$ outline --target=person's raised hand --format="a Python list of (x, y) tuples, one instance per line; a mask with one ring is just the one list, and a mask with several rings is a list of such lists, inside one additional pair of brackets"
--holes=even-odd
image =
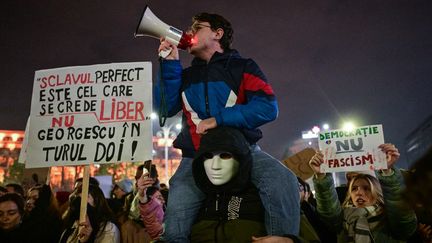
[(318, 178), (321, 178), (325, 176), (325, 173), (323, 173), (320, 171), (320, 167), (324, 162), (323, 154), (319, 151), (316, 151), (315, 155), (313, 156), (309, 162), (309, 165), (314, 173)]
[(382, 144), (378, 146), (386, 155), (387, 163), (387, 170), (390, 170), (399, 158), (400, 156), (400, 154), (398, 150), (394, 145), (390, 143), (385, 143), (387, 144)]
[(170, 52), (169, 55), (165, 57), (164, 58), (168, 60), (179, 60), (179, 52), (177, 46), (176, 46), (172, 44), (167, 40), (164, 39), (166, 38), (160, 38), (160, 45), (158, 49), (158, 53), (171, 51)]
[(146, 194), (147, 188), (151, 187), (154, 183), (154, 179), (153, 179), (150, 177), (148, 171), (147, 173), (143, 173), (143, 174), (137, 182), (138, 192), (140, 198), (140, 202), (142, 203), (146, 203), (147, 201), (147, 196)]

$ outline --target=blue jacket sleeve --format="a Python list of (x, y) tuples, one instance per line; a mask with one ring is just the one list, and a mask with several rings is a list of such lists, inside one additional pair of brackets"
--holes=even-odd
[(249, 59), (245, 67), (243, 74), (242, 79), (237, 98), (237, 104), (231, 107), (227, 107), (214, 116), (218, 125), (219, 126), (224, 125), (243, 128), (254, 129), (260, 126), (276, 119), (278, 114), (278, 107), (276, 99), (272, 89), (261, 70), (255, 62)]
[[(163, 60), (158, 73), (157, 77), (157, 81), (154, 87), (153, 92), (153, 110), (158, 111), (162, 103), (161, 90), (163, 90), (165, 95), (164, 99), (167, 106), (168, 114), (169, 117), (176, 115), (181, 109), (181, 96), (180, 91), (182, 83), (182, 67), (179, 60)], [(162, 73), (162, 78), (160, 77)]]

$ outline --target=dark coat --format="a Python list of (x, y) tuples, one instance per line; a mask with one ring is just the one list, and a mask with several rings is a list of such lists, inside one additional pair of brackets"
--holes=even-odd
[[(193, 162), (193, 173), (196, 184), (207, 196), (204, 205), (201, 209), (199, 214), (197, 223), (193, 226), (191, 238), (192, 242), (250, 242), (252, 236), (262, 236), (266, 235), (264, 220), (264, 209), (259, 196), (257, 188), (250, 181), (251, 164), (252, 160), (251, 154), (248, 143), (240, 131), (233, 128), (221, 127), (209, 131), (201, 140), (201, 145), (196, 157)], [(213, 185), (209, 180), (206, 174), (203, 164), (204, 160), (203, 153), (218, 151), (230, 152), (239, 163), (239, 168), (238, 172), (228, 183), (218, 186)]]

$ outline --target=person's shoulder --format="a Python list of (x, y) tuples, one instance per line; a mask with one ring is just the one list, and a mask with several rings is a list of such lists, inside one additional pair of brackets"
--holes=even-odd
[(96, 239), (95, 242), (96, 243), (106, 243), (110, 242), (111, 243), (115, 243), (120, 242), (120, 233), (119, 229), (113, 222), (109, 221), (108, 221), (105, 226), (104, 230), (98, 234)]
[(117, 225), (110, 221), (108, 221), (105, 227), (105, 231), (110, 232), (116, 232), (120, 230), (118, 228)]

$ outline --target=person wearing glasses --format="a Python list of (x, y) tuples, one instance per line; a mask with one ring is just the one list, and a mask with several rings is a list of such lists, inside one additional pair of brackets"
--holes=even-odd
[[(200, 144), (201, 136), (210, 129), (222, 126), (234, 127), (242, 131), (251, 147), (253, 160), (251, 178), (252, 182), (257, 188), (265, 209), (265, 225), (268, 234), (281, 236), (287, 234), (297, 235), (299, 230), (300, 214), (299, 197), (296, 176), (276, 159), (261, 150), (256, 143), (262, 136), (259, 127), (276, 119), (279, 111), (275, 95), (263, 72), (253, 59), (241, 57), (238, 51), (231, 48), (233, 37), (233, 29), (229, 21), (217, 14), (201, 13), (193, 16), (191, 29), (188, 33), (192, 36), (192, 44), (187, 50), (194, 58), (191, 66), (183, 69), (180, 62), (178, 49), (167, 40), (162, 39), (158, 52), (171, 50), (170, 54), (161, 62), (161, 69), (154, 91), (154, 106), (156, 110), (167, 111), (167, 116), (173, 116), (182, 111), (182, 130), (174, 142), (174, 147), (181, 149), (183, 158), (176, 172), (170, 180), (170, 188), (168, 205), (165, 217), (165, 239), (170, 242), (187, 242), (191, 227), (205, 198), (204, 194), (195, 185), (192, 175), (192, 161)], [(161, 104), (166, 104), (166, 109), (162, 109)]]

